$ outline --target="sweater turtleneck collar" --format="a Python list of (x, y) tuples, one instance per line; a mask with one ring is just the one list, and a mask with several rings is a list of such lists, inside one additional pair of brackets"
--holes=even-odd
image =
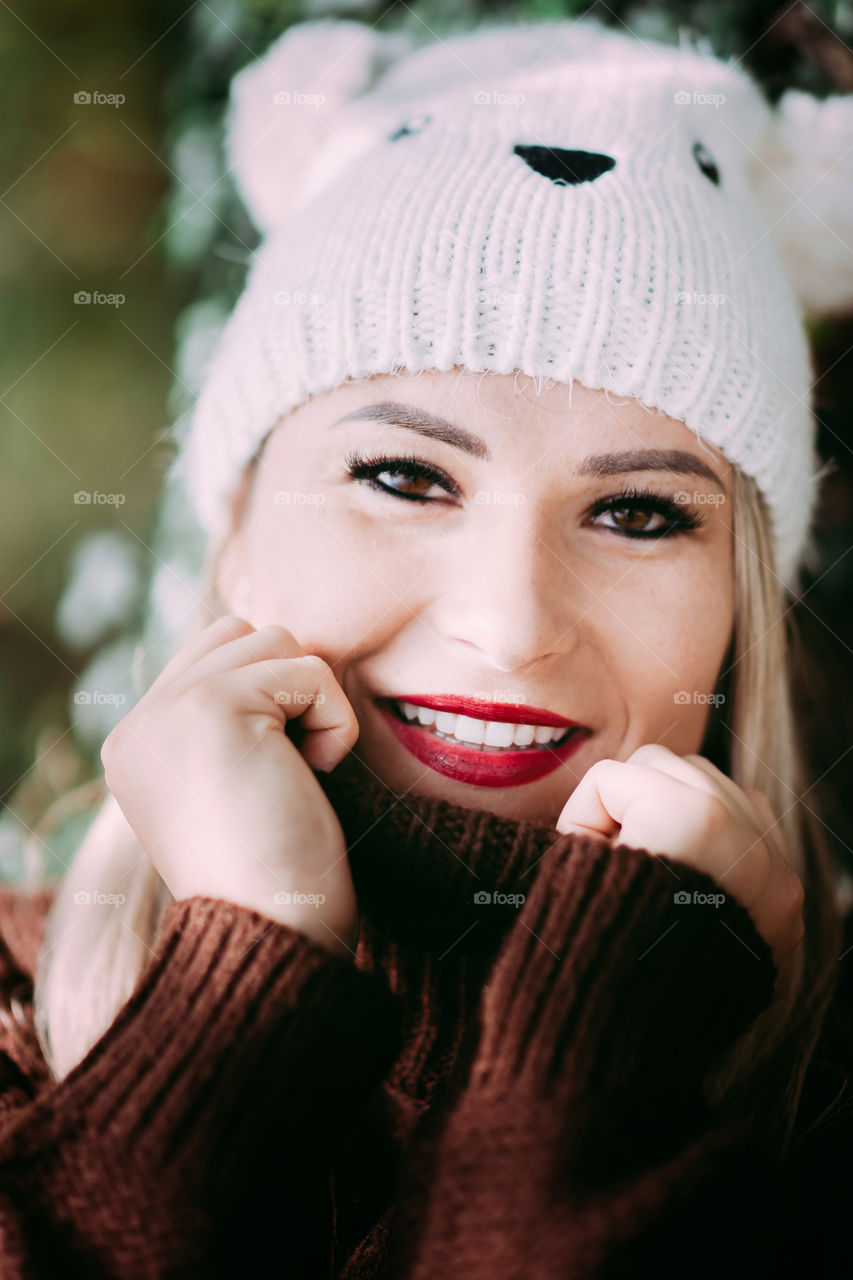
[(396, 793), (371, 774), (341, 765), (333, 773), (316, 775), (343, 828), (359, 908), (360, 932), (355, 961), (360, 968), (382, 971), (403, 1005), (403, 1049), (390, 1078), (391, 1087), (405, 1093), (417, 1112), (426, 1109), (451, 1075), (462, 1051), (464, 1038), (474, 1025), (479, 999), (498, 951), (535, 879), (540, 861), (560, 836), (559, 832), (432, 797)]

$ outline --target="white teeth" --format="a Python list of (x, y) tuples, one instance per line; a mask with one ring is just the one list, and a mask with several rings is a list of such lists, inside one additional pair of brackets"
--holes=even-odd
[(454, 735), (457, 721), (457, 716), (447, 712), (439, 711), (436, 716), (435, 723), (435, 729), (449, 736)]
[(463, 741), (478, 745), (483, 745), (486, 728), (486, 722), (462, 715), (455, 717), (455, 725), (452, 731), (453, 735)]
[(426, 727), (432, 727), (436, 733), (468, 744), (496, 748), (543, 746), (564, 738), (568, 732), (565, 728), (482, 720), (473, 717), (435, 710), (403, 701), (397, 703), (407, 721), (417, 722)]
[(514, 733), (516, 726), (510, 723), (502, 722), (487, 722), (485, 727), (484, 740), (484, 745), (495, 747), (509, 747), (513, 742)]

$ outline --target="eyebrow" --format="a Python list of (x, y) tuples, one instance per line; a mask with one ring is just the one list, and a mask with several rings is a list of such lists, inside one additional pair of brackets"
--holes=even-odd
[(688, 474), (708, 479), (725, 492), (723, 483), (709, 465), (689, 451), (674, 449), (643, 449), (638, 450), (587, 456), (578, 469), (578, 474), (602, 476), (642, 470), (661, 471), (679, 474)]
[(336, 420), (334, 426), (350, 421), (373, 420), (388, 425), (400, 427), (454, 446), (473, 456), (487, 461), (491, 460), (491, 453), (482, 439), (443, 419), (416, 407), (392, 401), (365, 406), (351, 412)]
[[(490, 461), (492, 456), (485, 442), (480, 438), (438, 416), (416, 407), (392, 401), (360, 407), (337, 419), (333, 426), (348, 422), (369, 420), (392, 426), (396, 426), (451, 445), (479, 459)], [(723, 483), (709, 465), (692, 453), (686, 450), (649, 448), (586, 456), (574, 473), (599, 477), (641, 471), (658, 471), (684, 475), (693, 475), (710, 480), (725, 493)]]

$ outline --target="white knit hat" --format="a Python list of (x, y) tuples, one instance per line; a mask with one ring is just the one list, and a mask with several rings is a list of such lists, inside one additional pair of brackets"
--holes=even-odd
[(853, 94), (820, 101), (792, 89), (773, 110), (740, 66), (715, 59), (707, 45), (674, 47), (615, 31), (589, 20), (489, 25), (416, 47), (412, 34), (383, 32), (351, 20), (296, 24), (234, 79), (226, 122), (229, 159), (244, 201), (262, 234), (242, 295), (223, 330), (175, 464), (203, 530), (220, 534), (241, 471), (277, 419), (315, 394), (375, 373), (429, 370), (515, 371), (628, 396), (684, 422), (754, 479), (771, 507), (779, 576), (792, 587), (805, 548), (819, 480), (811, 399), (812, 369), (803, 315), (842, 310), (853, 301)]

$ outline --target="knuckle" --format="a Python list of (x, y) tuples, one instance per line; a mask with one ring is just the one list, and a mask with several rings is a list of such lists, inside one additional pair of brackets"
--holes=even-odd
[(123, 722), (112, 728), (101, 745), (99, 756), (104, 773), (104, 777), (108, 784), (115, 780), (124, 757), (125, 732), (122, 726)]
[(726, 833), (732, 821), (730, 811), (722, 799), (710, 792), (703, 790), (697, 790), (693, 793), (692, 800), (698, 821), (713, 835), (718, 836)]
[(246, 619), (235, 613), (227, 613), (222, 615), (211, 623), (208, 628), (209, 631), (230, 629), (234, 631), (242, 631), (247, 633), (253, 630), (252, 626)]
[(317, 679), (324, 678), (326, 674), (331, 672), (331, 669), (326, 661), (318, 655), (310, 654), (300, 658), (299, 660)]
[(102, 766), (107, 769), (111, 766), (115, 759), (117, 749), (115, 733), (115, 728), (107, 736), (102, 744), (99, 754)]
[(269, 638), (281, 645), (289, 645), (293, 643), (295, 638), (289, 630), (280, 624), (269, 624), (261, 629)]
[(112, 727), (106, 736), (101, 746), (100, 755), (102, 762), (106, 759), (114, 759), (121, 749), (126, 735), (126, 726), (129, 716), (126, 715)]

